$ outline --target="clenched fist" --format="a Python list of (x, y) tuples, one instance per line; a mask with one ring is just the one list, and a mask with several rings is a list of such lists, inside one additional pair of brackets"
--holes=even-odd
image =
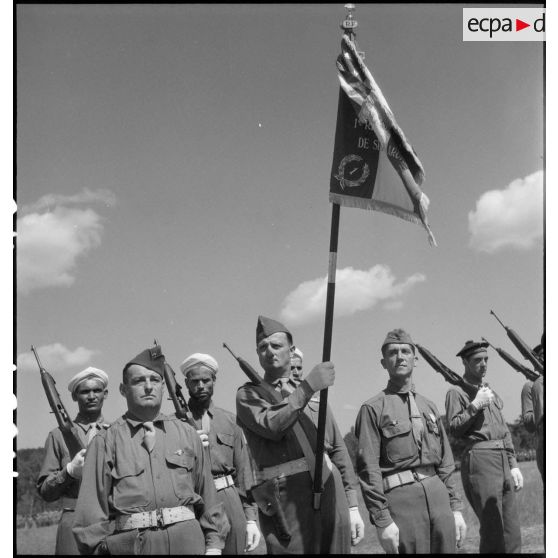
[(324, 362), (315, 366), (307, 376), (306, 380), (310, 387), (315, 393), (333, 385), (335, 377), (335, 370), (332, 362)]
[(489, 387), (481, 387), (478, 391), (476, 397), (472, 402), (474, 406), (478, 409), (482, 409), (488, 406), (493, 399), (494, 395), (492, 391)]

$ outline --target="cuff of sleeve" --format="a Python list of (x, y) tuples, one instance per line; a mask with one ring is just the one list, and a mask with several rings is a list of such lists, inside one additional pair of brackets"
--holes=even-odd
[(371, 521), (375, 526), (380, 528), (384, 528), (391, 524), (393, 520), (387, 508), (381, 511), (374, 514), (371, 513), (370, 516)]
[(451, 499), (450, 500), (450, 507), (452, 512), (461, 512), (463, 508), (463, 504), (461, 500), (457, 498), (453, 498)]
[(510, 456), (509, 459), (509, 465), (510, 469), (516, 468), (518, 467), (518, 463), (516, 457), (514, 456)]
[(253, 504), (255, 505), (247, 506), (244, 509), (245, 517), (247, 521), (257, 521), (258, 515), (258, 510), (257, 505)]
[(77, 480), (68, 473), (67, 469), (67, 465), (66, 465), (58, 472), (56, 478), (56, 482), (59, 484), (64, 484), (72, 482)]
[(346, 491), (346, 495), (349, 507), (358, 507), (358, 500), (357, 493), (354, 489), (350, 489)]
[(306, 380), (303, 380), (297, 388), (293, 392), (289, 397), (289, 400), (294, 407), (301, 409), (306, 405), (311, 398), (314, 392), (311, 389), (309, 385)]

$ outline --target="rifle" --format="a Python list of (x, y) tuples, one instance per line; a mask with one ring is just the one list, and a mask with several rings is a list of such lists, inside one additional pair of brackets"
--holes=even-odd
[(502, 349), (494, 346), (483, 337), (482, 336), (482, 340), (489, 344), (493, 349), (497, 351), (501, 358), (505, 361), (513, 368), (517, 371), (523, 374), (528, 380), (535, 381), (540, 375), (540, 374), (524, 366), (516, 360), (508, 353)]
[(260, 385), (263, 380), (257, 372), (246, 360), (241, 357), (237, 357), (233, 352), (228, 346), (227, 344), (223, 342), (223, 347), (226, 348), (237, 361), (241, 369), (243, 370), (250, 380), (250, 381), (256, 385)]
[(429, 351), (419, 344), (415, 343), (415, 345), (421, 355), (428, 364), (436, 371), (441, 374), (448, 383), (458, 386), (465, 390), (469, 396), (475, 397), (478, 390), (478, 387), (468, 382), (461, 376), (453, 371), (443, 363)]
[(51, 409), (55, 416), (70, 454), (71, 459), (81, 450), (85, 448), (78, 434), (77, 428), (70, 417), (63, 404), (58, 393), (55, 380), (47, 370), (42, 365), (36, 350), (32, 344), (31, 349), (37, 362), (40, 372), (42, 384)]
[[(176, 379), (176, 376), (172, 368), (168, 363), (163, 354), (164, 362), (164, 377), (170, 397), (173, 402), (176, 416), (181, 419), (185, 419), (189, 424), (197, 430), (197, 426), (196, 426), (186, 401), (182, 393), (182, 388)], [(156, 338), (153, 344), (160, 347)]]
[(513, 343), (526, 360), (530, 361), (539, 373), (544, 374), (545, 372), (545, 368), (544, 366), (530, 348), (519, 336), (515, 331), (510, 328), (505, 326), (495, 313), (491, 309), (490, 312), (493, 315), (506, 331), (508, 337)]

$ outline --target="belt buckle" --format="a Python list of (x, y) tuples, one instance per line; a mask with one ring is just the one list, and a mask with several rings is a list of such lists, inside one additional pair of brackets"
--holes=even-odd
[(162, 508), (158, 508), (155, 510), (155, 514), (157, 525), (157, 527), (160, 528), (164, 527), (164, 519), (163, 512)]

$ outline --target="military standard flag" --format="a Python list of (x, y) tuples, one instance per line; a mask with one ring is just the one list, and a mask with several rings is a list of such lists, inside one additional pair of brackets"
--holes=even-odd
[(429, 226), (426, 213), (429, 205), (429, 200), (420, 187), (424, 180), (424, 169), (413, 148), (398, 125), (391, 110), (380, 89), (356, 49), (354, 42), (345, 34), (342, 40), (342, 52), (337, 60), (338, 75), (340, 86), (335, 144), (330, 184), (330, 201), (339, 205), (381, 211), (424, 226), (431, 244), (436, 245), (434, 236)]

